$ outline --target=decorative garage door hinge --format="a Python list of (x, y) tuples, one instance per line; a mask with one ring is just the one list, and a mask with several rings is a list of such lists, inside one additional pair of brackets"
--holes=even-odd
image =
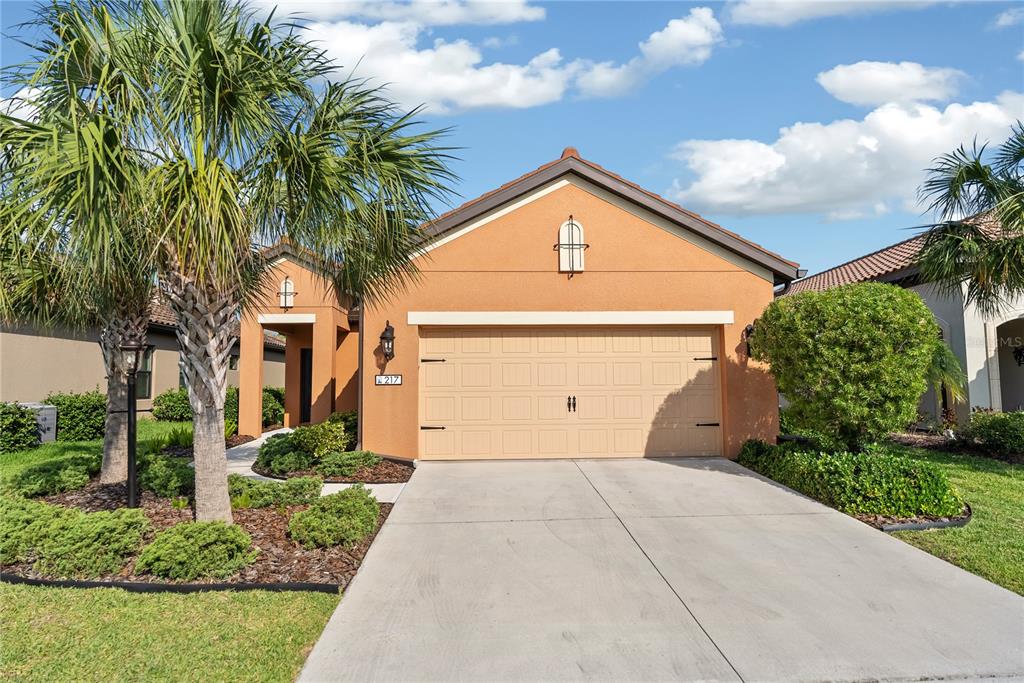
[(422, 425), (421, 424), (420, 429), (425, 431), (432, 430), (444, 430), (447, 428), (444, 426), (426, 426)]
[(720, 423), (716, 422), (708, 422), (706, 423), (696, 423), (697, 428), (698, 427), (716, 427), (720, 426)]
[(694, 357), (693, 360), (696, 361), (716, 361), (719, 359), (715, 356), (710, 356), (712, 357)]
[(422, 363), (441, 363), (446, 362), (446, 359), (442, 358), (421, 358), (420, 361)]

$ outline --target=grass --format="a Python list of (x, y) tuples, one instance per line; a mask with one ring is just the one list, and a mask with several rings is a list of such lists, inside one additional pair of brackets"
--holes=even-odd
[[(0, 679), (49, 682), (134, 680), (171, 681), (196, 679), (199, 670), (204, 681), (293, 681), (341, 596), (318, 593), (252, 591), (187, 594), (136, 594), (117, 589), (66, 589), (0, 584)], [(74, 443), (56, 442), (28, 451), (0, 455), (0, 478), (34, 463), (64, 454), (80, 452), (102, 453), (102, 441)], [(139, 440), (154, 439), (186, 424), (139, 420), (138, 429)]]
[(339, 596), (320, 593), (225, 592), (190, 594), (132, 594), (119, 589), (63, 589), (0, 584), (0, 641), (4, 642), (0, 658), (0, 678), (23, 681), (104, 681), (127, 680), (166, 681), (194, 680), (200, 670), (204, 681), (293, 681), (309, 651), (338, 602)]
[(916, 459), (933, 463), (942, 469), (972, 507), (973, 517), (969, 524), (961, 528), (894, 533), (895, 537), (1024, 596), (1024, 465), (1013, 465), (989, 458), (947, 453), (914, 448), (903, 448), (905, 454)]

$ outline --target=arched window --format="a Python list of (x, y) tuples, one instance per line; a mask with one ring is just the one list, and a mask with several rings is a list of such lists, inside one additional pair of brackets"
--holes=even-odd
[(280, 306), (283, 308), (290, 308), (294, 306), (294, 298), (295, 296), (294, 285), (288, 276), (281, 283), (281, 287), (279, 293)]
[(584, 240), (584, 231), (582, 225), (571, 217), (560, 226), (558, 240), (559, 262), (559, 271), (572, 274), (584, 271), (584, 251), (587, 246)]

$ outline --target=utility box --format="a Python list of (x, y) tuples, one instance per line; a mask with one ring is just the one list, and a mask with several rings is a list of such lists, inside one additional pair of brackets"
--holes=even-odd
[(34, 412), (39, 433), (40, 443), (54, 442), (56, 437), (57, 417), (57, 409), (55, 406), (38, 402), (19, 403), (24, 407), (28, 408)]

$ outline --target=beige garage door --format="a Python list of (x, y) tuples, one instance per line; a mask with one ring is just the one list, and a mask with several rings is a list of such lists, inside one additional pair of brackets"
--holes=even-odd
[(421, 452), (423, 459), (647, 457), (685, 455), (720, 455), (721, 447), (719, 370), (716, 334), (709, 328), (421, 328), (420, 397)]

